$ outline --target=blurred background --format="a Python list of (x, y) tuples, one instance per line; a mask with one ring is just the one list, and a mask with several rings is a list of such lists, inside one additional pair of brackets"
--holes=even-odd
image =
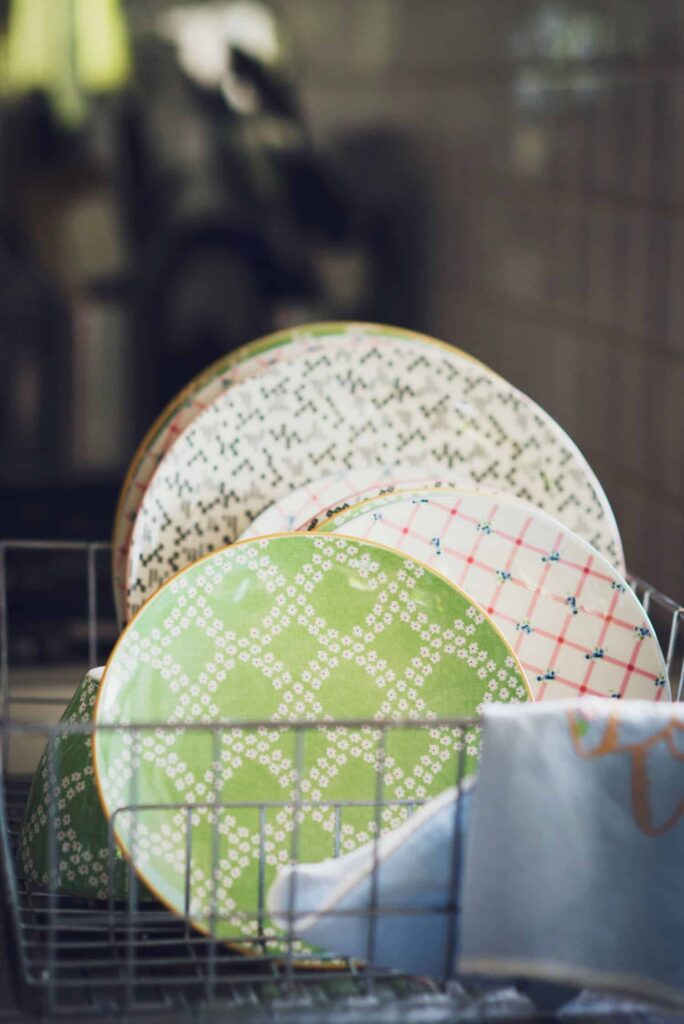
[(364, 318), (423, 330), (471, 351), (542, 404), (574, 437), (602, 480), (619, 520), (631, 569), (677, 597), (684, 595), (684, 6), (676, 0), (159, 0), (0, 0), (0, 383), (2, 536), (108, 539), (118, 490), (136, 444), (162, 405), (195, 373), (229, 349), (281, 326), (318, 318)]

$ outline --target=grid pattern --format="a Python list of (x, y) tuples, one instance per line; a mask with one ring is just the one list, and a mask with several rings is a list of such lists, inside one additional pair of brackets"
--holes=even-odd
[[(256, 926), (263, 918), (266, 895), (265, 876), (261, 874), (253, 905), (244, 913), (243, 930), (232, 932), (241, 949), (240, 953), (189, 926), (144, 893), (130, 870), (128, 899), (88, 900), (62, 896), (50, 887), (28, 887), (20, 874), (11, 876), (11, 889), (18, 958), (15, 962), (24, 997), (38, 999), (44, 1014), (51, 1018), (69, 1019), (96, 1013), (115, 1020), (125, 1011), (150, 1016), (172, 1012), (194, 1020), (200, 1007), (233, 1011), (237, 1022), (248, 1009), (256, 1020), (268, 1019), (276, 1007), (293, 1009), (302, 1004), (329, 1008), (363, 996), (372, 1008), (375, 1000), (405, 998), (430, 992), (435, 986), (384, 970), (373, 963), (373, 934), (369, 929), (368, 963), (357, 965), (318, 954), (306, 963), (295, 939), (276, 956), (269, 952)], [(13, 871), (27, 788), (21, 783), (6, 784), (0, 820), (3, 831), (5, 867)], [(339, 855), (349, 819), (360, 811), (373, 818), (393, 803), (383, 799), (381, 804), (360, 801), (356, 806), (334, 805), (335, 826), (330, 838), (330, 855)], [(283, 808), (266, 803), (253, 806), (256, 814), (267, 821)], [(453, 893), (435, 913), (453, 917), (457, 899)], [(421, 801), (404, 801), (394, 809), (411, 815)], [(451, 974), (453, 955), (445, 943), (445, 978)], [(292, 842), (292, 861), (297, 861), (298, 830), (295, 819)], [(468, 723), (452, 723), (451, 732), (462, 733)], [(217, 809), (225, 815), (237, 809), (228, 804)], [(407, 912), (403, 907), (388, 908), (387, 913)], [(133, 806), (131, 813), (144, 814), (144, 808)], [(18, 740), (23, 733), (19, 726), (13, 729)], [(116, 859), (112, 838), (109, 858)], [(459, 842), (454, 857), (461, 857)], [(53, 739), (61, 733), (50, 729)], [(454, 777), (462, 763), (457, 760)], [(297, 968), (292, 951), (297, 950)]]
[(656, 636), (646, 614), (619, 573), (591, 547), (546, 515), (505, 498), (459, 492), (430, 494), (426, 492), (384, 497), (333, 517), (320, 527), (387, 544), (413, 555), (438, 569), (470, 594), (498, 624), (520, 658), (536, 700), (585, 695), (638, 698), (659, 701), (668, 696), (667, 673)]
[(277, 501), (251, 523), (239, 539), (246, 539), (281, 532), (304, 529), (314, 529), (322, 519), (327, 518), (363, 500), (381, 496), (394, 490), (422, 485), (431, 487), (454, 486), (466, 482), (462, 479), (445, 479), (445, 473), (420, 472), (416, 468), (391, 466), (382, 468), (374, 467), (349, 470), (303, 485)]

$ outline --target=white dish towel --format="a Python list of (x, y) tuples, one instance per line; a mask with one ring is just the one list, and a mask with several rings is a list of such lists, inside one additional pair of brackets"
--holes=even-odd
[(473, 788), (467, 779), (460, 793), (452, 787), (417, 811), (403, 826), (342, 857), (315, 864), (303, 864), (281, 869), (268, 894), (268, 910), (280, 927), (315, 946), (338, 955), (373, 961), (377, 967), (394, 968), (410, 973), (439, 976), (451, 974), (456, 954), (457, 920), (453, 907), (458, 892), (462, 843), (458, 839), (465, 834)]
[(520, 979), (538, 979), (585, 988), (617, 990), (684, 1006), (684, 705), (585, 698), (581, 700), (514, 707), (492, 706), (485, 716), (482, 760), (470, 820), (464, 862), (459, 970), (461, 974)]

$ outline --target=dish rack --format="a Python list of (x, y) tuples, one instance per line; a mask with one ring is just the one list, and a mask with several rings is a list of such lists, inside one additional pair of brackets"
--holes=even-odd
[[(0, 1021), (41, 1019), (186, 1020), (343, 1024), (421, 1020), (429, 1024), (459, 1019), (530, 1018), (536, 1011), (521, 995), (459, 984), (452, 974), (460, 848), (454, 850), (452, 893), (443, 906), (433, 909), (448, 916), (450, 924), (442, 978), (426, 979), (383, 970), (374, 960), (374, 937), (377, 918), (377, 857), (372, 875), (365, 960), (325, 963), (320, 956), (295, 955), (291, 935), (274, 951), (260, 927), (255, 938), (237, 937), (249, 956), (197, 931), (154, 900), (145, 899), (131, 870), (128, 897), (124, 901), (76, 899), (51, 891), (29, 891), (17, 866), (17, 845), (32, 772), (47, 741), (66, 731), (55, 724), (86, 670), (103, 661), (117, 636), (111, 599), (109, 544), (88, 542), (10, 541), (0, 544), (0, 700), (2, 704), (0, 826), (3, 896), (3, 927), (0, 932)], [(681, 700), (684, 687), (682, 606), (640, 579), (629, 580), (650, 614), (665, 653), (674, 699)], [(378, 826), (387, 803), (383, 796), (382, 746), (390, 729), (440, 727), (461, 732), (478, 724), (466, 719), (402, 725), (372, 721), (378, 745), (375, 799), (362, 805), (370, 808)], [(339, 855), (346, 813), (360, 802), (334, 803), (335, 825), (330, 854)], [(253, 915), (260, 926), (264, 916), (266, 888), (262, 867)], [(303, 752), (308, 734), (322, 723), (297, 724), (298, 751)], [(292, 833), (291, 862), (297, 862), (299, 837), (296, 823)], [(454, 765), (454, 784), (461, 786), (464, 759)], [(295, 783), (294, 821), (303, 802)], [(604, 1016), (619, 1017), (621, 1007), (611, 1004)], [(276, 805), (253, 805), (263, 817)], [(413, 811), (422, 801), (397, 801)], [(53, 832), (52, 863), (56, 864), (56, 840)], [(228, 725), (207, 726), (218, 734)], [(274, 726), (255, 722), (251, 728)]]

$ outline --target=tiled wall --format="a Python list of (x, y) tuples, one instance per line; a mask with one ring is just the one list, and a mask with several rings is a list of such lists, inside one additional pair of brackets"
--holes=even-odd
[(303, 100), (315, 138), (327, 144), (349, 131), (391, 127), (407, 138), (424, 172), (431, 213), (426, 263), (415, 270), (425, 275), (427, 300), (418, 327), (468, 348), (544, 405), (572, 435), (596, 469), (615, 508), (631, 568), (684, 600), (684, 6), (674, 0), (597, 0), (590, 2), (503, 0), (281, 0), (299, 57)]

